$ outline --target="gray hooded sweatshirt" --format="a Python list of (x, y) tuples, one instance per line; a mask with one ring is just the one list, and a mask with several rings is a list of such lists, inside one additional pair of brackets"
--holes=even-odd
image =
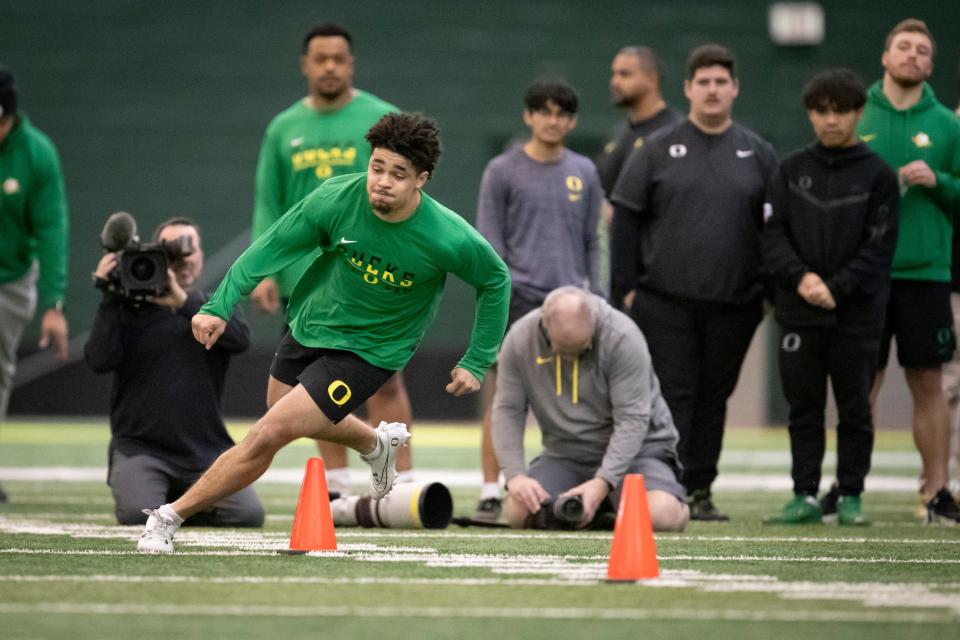
[(598, 296), (592, 296), (596, 321), (596, 327), (591, 348), (575, 359), (562, 358), (553, 353), (541, 323), (541, 313), (538, 308), (518, 320), (507, 334), (498, 357), (497, 383), (493, 409), (493, 440), (497, 456), (507, 481), (526, 470), (523, 445), (523, 434), (528, 408), (532, 410), (540, 426), (544, 451), (548, 455), (569, 459), (599, 468), (594, 476), (604, 479), (613, 487), (619, 486), (630, 464), (638, 457), (652, 457), (675, 462), (678, 434), (653, 369), (646, 341), (636, 324), (626, 315), (614, 309)]

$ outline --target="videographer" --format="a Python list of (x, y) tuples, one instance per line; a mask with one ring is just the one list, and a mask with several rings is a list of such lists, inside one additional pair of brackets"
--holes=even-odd
[[(623, 476), (628, 473), (643, 473), (653, 528), (659, 531), (683, 531), (689, 518), (684, 489), (678, 480), (677, 431), (654, 374), (644, 337), (631, 319), (596, 296), (574, 286), (557, 288), (545, 297), (543, 305), (518, 320), (507, 334), (498, 357), (498, 372), (492, 432), (496, 454), (507, 482), (507, 517), (511, 528), (567, 528), (558, 507), (574, 495), (583, 502), (572, 511), (582, 515), (573, 527), (604, 526), (594, 515), (613, 512), (618, 507)], [(532, 410), (542, 431), (543, 452), (525, 469), (523, 434), (528, 408)]]
[[(198, 226), (189, 218), (175, 217), (161, 224), (154, 233), (153, 242), (182, 243), (183, 235), (188, 237), (193, 250), (170, 261), (166, 293), (140, 301), (107, 284), (116, 281), (117, 253), (108, 251), (101, 259), (93, 275), (96, 285), (105, 291), (85, 348), (85, 361), (96, 373), (114, 372), (110, 406), (111, 440), (109, 451), (108, 484), (113, 492), (118, 523), (126, 525), (143, 524), (148, 517), (140, 510), (144, 504), (163, 504), (174, 500), (184, 493), (222, 452), (235, 444), (226, 431), (222, 415), (222, 391), (230, 357), (249, 348), (249, 329), (241, 317), (232, 316), (221, 339), (208, 351), (192, 335), (191, 319), (209, 296), (195, 288), (204, 264)], [(262, 527), (264, 510), (253, 488), (249, 486), (187, 520), (197, 526)]]

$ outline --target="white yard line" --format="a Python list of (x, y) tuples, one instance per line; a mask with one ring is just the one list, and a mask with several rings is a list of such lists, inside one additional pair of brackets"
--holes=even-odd
[(904, 559), (885, 557), (867, 557), (863, 558), (818, 556), (805, 557), (799, 556), (757, 556), (743, 555), (713, 556), (709, 555), (661, 554), (657, 556), (662, 560), (687, 561), (748, 562), (816, 563), (871, 564), (947, 564), (951, 565), (960, 564), (960, 558), (926, 558)]
[[(104, 482), (106, 477), (106, 467), (83, 467), (61, 466), (31, 467), (8, 467), (0, 467), (0, 481)], [(789, 462), (781, 473), (721, 473), (712, 487), (717, 490), (748, 490), (778, 492), (788, 492), (792, 490), (792, 482), (788, 474)], [(482, 481), (481, 471), (477, 470), (421, 469), (414, 472), (414, 480), (422, 482), (440, 482), (450, 487), (479, 487)], [(866, 478), (866, 491), (889, 492), (918, 492), (918, 482), (916, 478), (873, 474)], [(268, 470), (257, 483), (301, 484), (303, 475), (303, 469), (275, 468)], [(370, 473), (365, 469), (350, 469), (350, 480), (351, 484), (366, 484)], [(825, 478), (822, 484), (824, 489), (829, 488), (831, 478)]]
[[(792, 461), (790, 450), (773, 450), (753, 451), (730, 449), (722, 452), (719, 462), (721, 468), (728, 466), (776, 468), (789, 471)], [(875, 469), (885, 468), (919, 470), (921, 465), (921, 458), (917, 452), (891, 452), (873, 451), (871, 458), (871, 467)], [(825, 468), (835, 468), (837, 460), (836, 452), (830, 451), (825, 454), (823, 464)]]
[(581, 581), (553, 579), (483, 578), (413, 578), (380, 576), (360, 577), (269, 576), (232, 576), (210, 577), (170, 575), (162, 576), (140, 575), (0, 575), (0, 583), (127, 583), (162, 584), (173, 583), (196, 584), (259, 584), (282, 585), (320, 584), (327, 585), (408, 585), (473, 587), (478, 586), (589, 586), (597, 584), (597, 580)]
[[(464, 539), (561, 540), (587, 540), (612, 541), (612, 534), (605, 532), (521, 532), (498, 530), (486, 530), (470, 531), (451, 529), (443, 531), (340, 528), (335, 531), (338, 539), (347, 540), (395, 540), (399, 538), (414, 539)], [(692, 535), (686, 534), (662, 533), (655, 535), (657, 542), (666, 544), (692, 542), (779, 543), (858, 545), (865, 544), (903, 546), (914, 545), (951, 546), (960, 545), (960, 537), (893, 538), (871, 538), (860, 536), (753, 536)], [(69, 520), (71, 515), (66, 513), (0, 514), (0, 533), (12, 533), (46, 535), (68, 535), (78, 538), (92, 538), (135, 539), (143, 529), (139, 526), (116, 526), (52, 521), (48, 518)], [(177, 540), (192, 546), (223, 546), (250, 544), (280, 543), (289, 539), (289, 534), (282, 531), (266, 531), (236, 529), (208, 530), (194, 530), (187, 528), (178, 531)], [(926, 532), (935, 533), (937, 528), (928, 528)], [(79, 518), (86, 521), (96, 518)]]
[(882, 538), (846, 537), (758, 536), (754, 537), (738, 536), (713, 536), (674, 534), (668, 535), (656, 535), (657, 541), (690, 541), (750, 543), (755, 542), (779, 542), (822, 544), (880, 544), (903, 545), (919, 544), (940, 545), (960, 545), (960, 538), (945, 539), (941, 538)]
[[(697, 588), (708, 592), (755, 593), (768, 593), (791, 599), (859, 601), (868, 606), (960, 609), (960, 583), (806, 582), (782, 582), (773, 576), (722, 574), (710, 574), (689, 570), (663, 570), (659, 579), (643, 582), (645, 586), (663, 588)], [(564, 574), (563, 578), (542, 579), (520, 578), (417, 578), (376, 576), (354, 577), (280, 576), (222, 576), (212, 577), (173, 575), (0, 575), (0, 583), (161, 584), (238, 585), (373, 585), (475, 587), (519, 586), (524, 587), (594, 587), (603, 580), (605, 572), (594, 570)]]
[[(960, 538), (877, 538), (855, 537), (779, 536), (719, 536), (666, 533), (657, 533), (654, 538), (659, 542), (734, 542), (741, 543), (764, 542), (783, 542), (821, 544), (857, 544), (872, 543), (898, 545), (919, 544), (944, 545), (960, 545)], [(612, 534), (605, 532), (514, 532), (499, 530), (469, 532), (452, 529), (445, 531), (405, 530), (402, 535), (409, 538), (481, 539), (486, 538), (511, 539), (522, 539), (587, 540), (591, 539), (612, 540)], [(397, 535), (386, 529), (338, 529), (336, 533), (338, 537), (351, 538), (382, 538)], [(937, 532), (937, 528), (928, 528), (929, 533)]]
[[(402, 554), (386, 546), (380, 551), (352, 550), (348, 545), (341, 545), (339, 550), (332, 552), (309, 552), (306, 556), (349, 557), (362, 561), (379, 562), (425, 562), (431, 566), (458, 567), (495, 567), (517, 572), (530, 572), (520, 570), (567, 560), (606, 560), (607, 556), (540, 556), (546, 559), (538, 563), (535, 556), (516, 555), (512, 556), (501, 555), (491, 556), (464, 554), (442, 555), (433, 550), (416, 548)], [(657, 553), (660, 561), (809, 563), (935, 565), (960, 565), (960, 558), (949, 558), (935, 557), (909, 559), (878, 557), (785, 556), (683, 554)], [(0, 548), (0, 555), (52, 555), (103, 556), (126, 555), (141, 556), (134, 549), (126, 550), (92, 549), (80, 550), (21, 548)], [(274, 556), (287, 546), (275, 543), (263, 543), (246, 549), (195, 551), (177, 551), (176, 555), (195, 556)], [(511, 557), (520, 559), (515, 565), (508, 562)], [(566, 566), (577, 568), (585, 565), (572, 563)]]
[(423, 618), (534, 619), (649, 620), (823, 622), (851, 623), (908, 624), (926, 623), (945, 624), (956, 623), (959, 616), (926, 612), (864, 612), (809, 610), (776, 610), (764, 611), (725, 609), (719, 610), (693, 609), (590, 608), (494, 607), (444, 607), (310, 606), (210, 605), (135, 604), (41, 602), (37, 603), (0, 603), (0, 614), (127, 615), (234, 617), (296, 617)]

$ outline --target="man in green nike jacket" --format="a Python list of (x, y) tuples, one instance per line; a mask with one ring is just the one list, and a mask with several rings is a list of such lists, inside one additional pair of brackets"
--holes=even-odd
[(952, 111), (938, 102), (926, 81), (931, 74), (937, 44), (924, 22), (909, 18), (896, 25), (887, 38), (881, 60), (885, 76), (869, 89), (867, 103), (857, 131), (862, 139), (898, 173), (902, 195), (898, 239), (892, 265), (892, 285), (874, 394), (874, 401), (881, 385), (892, 336), (896, 336), (898, 360), (903, 367), (914, 405), (913, 435), (922, 459), (922, 493), (928, 521), (960, 521), (960, 510), (947, 490), (949, 443), (948, 411), (941, 385), (941, 365), (951, 359), (955, 344), (950, 294), (953, 217), (960, 209), (960, 124)]
[[(17, 350), (23, 330), (38, 308), (42, 311), (40, 348), (53, 347), (61, 361), (68, 356), (68, 327), (62, 309), (66, 284), (68, 246), (68, 215), (65, 188), (57, 149), (48, 136), (33, 126), (24, 113), (18, 111), (13, 74), (0, 68), (0, 423), (5, 419), (8, 400), (13, 386)], [(7, 501), (6, 495), (0, 487), (0, 503)]]

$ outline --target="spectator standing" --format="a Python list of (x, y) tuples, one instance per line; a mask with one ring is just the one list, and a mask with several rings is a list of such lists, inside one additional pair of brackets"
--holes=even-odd
[(732, 119), (733, 104), (739, 92), (735, 58), (726, 47), (709, 43), (694, 50), (688, 60), (685, 93), (691, 105), (688, 120), (647, 138), (642, 148), (632, 151), (610, 197), (615, 207), (611, 252), (613, 305), (628, 307), (647, 340), (662, 390), (680, 435), (679, 452), (693, 520), (728, 520), (712, 503), (711, 490), (722, 445), (727, 400), (734, 389), (744, 357), (762, 314), (763, 279), (760, 239), (764, 190), (777, 161), (771, 144)]

